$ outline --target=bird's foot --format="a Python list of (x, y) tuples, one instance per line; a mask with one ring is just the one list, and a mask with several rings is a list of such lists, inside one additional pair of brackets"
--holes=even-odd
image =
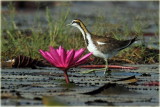
[(111, 70), (110, 69), (106, 69), (104, 72), (104, 76), (111, 76)]
[(105, 69), (103, 68), (99, 69), (95, 69), (87, 70), (79, 73), (86, 74), (94, 72), (95, 74), (96, 71), (100, 71)]

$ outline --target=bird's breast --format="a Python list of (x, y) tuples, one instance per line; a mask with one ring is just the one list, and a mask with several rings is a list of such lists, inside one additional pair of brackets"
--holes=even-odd
[(87, 49), (91, 52), (92, 52), (94, 56), (104, 58), (105, 57), (103, 53), (97, 49), (95, 45), (93, 44), (88, 44)]
[(94, 44), (93, 39), (92, 39), (90, 34), (87, 34), (86, 38), (88, 41), (87, 49), (91, 52), (92, 52), (94, 56), (102, 58), (104, 58), (109, 57), (107, 56), (99, 50), (98, 49), (96, 45)]

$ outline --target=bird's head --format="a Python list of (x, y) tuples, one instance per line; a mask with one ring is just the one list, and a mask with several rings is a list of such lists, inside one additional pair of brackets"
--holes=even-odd
[(76, 19), (72, 20), (73, 21), (69, 24), (67, 24), (75, 27), (81, 26), (82, 25), (82, 21), (79, 19)]

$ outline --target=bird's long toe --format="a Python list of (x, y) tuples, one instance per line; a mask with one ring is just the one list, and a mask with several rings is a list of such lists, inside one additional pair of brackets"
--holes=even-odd
[(111, 70), (110, 69), (106, 69), (104, 72), (104, 76), (111, 76)]

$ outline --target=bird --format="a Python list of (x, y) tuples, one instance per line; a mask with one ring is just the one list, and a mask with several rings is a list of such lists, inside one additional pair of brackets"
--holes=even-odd
[(127, 40), (118, 40), (114, 38), (107, 36), (109, 37), (102, 36), (98, 36), (91, 33), (87, 28), (83, 22), (79, 19), (75, 19), (69, 24), (68, 25), (78, 28), (82, 34), (85, 42), (85, 44), (89, 52), (91, 52), (95, 57), (99, 57), (104, 59), (106, 63), (105, 64), (105, 69), (104, 74), (105, 76), (108, 70), (109, 72), (108, 65), (108, 59), (113, 57), (114, 56), (120, 51), (128, 47), (136, 41), (137, 36), (136, 35), (133, 39)]

